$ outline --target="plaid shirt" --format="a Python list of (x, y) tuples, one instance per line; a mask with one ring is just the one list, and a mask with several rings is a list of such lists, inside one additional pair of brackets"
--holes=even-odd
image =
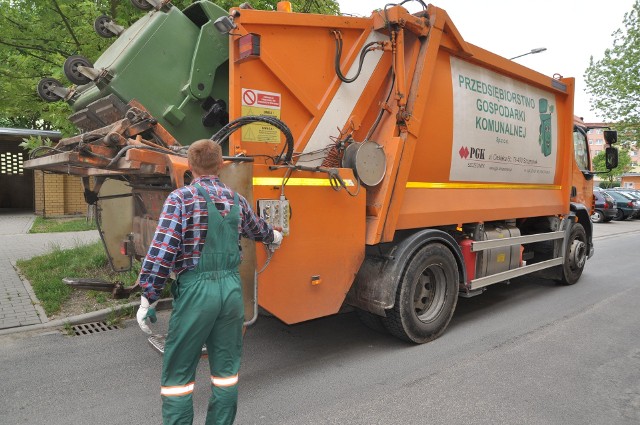
[[(178, 275), (186, 270), (192, 270), (197, 266), (207, 234), (208, 213), (205, 199), (199, 195), (194, 184), (199, 183), (208, 193), (223, 217), (228, 214), (233, 204), (234, 192), (226, 186), (215, 176), (204, 176), (194, 180), (192, 184), (175, 190), (166, 198), (152, 242), (142, 265), (138, 283), (143, 289), (143, 295), (152, 303), (159, 298), (171, 271)], [(254, 213), (245, 198), (238, 194), (240, 211), (239, 238), (243, 236), (268, 243), (273, 241), (273, 228)]]

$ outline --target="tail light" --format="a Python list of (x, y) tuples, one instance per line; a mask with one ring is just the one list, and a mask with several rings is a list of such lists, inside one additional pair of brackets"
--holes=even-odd
[(626, 205), (631, 208), (634, 206), (634, 205), (632, 201), (631, 201)]
[(130, 239), (126, 239), (121, 242), (120, 249), (120, 254), (122, 255), (129, 256), (133, 255), (133, 245), (131, 240)]

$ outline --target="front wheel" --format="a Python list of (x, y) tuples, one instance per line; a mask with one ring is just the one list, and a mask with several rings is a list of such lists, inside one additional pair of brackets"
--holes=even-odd
[(398, 285), (394, 306), (382, 320), (389, 332), (395, 336), (406, 341), (417, 343), (423, 343), (433, 340), (442, 334), (447, 326), (454, 312), (458, 295), (459, 275), (456, 261), (450, 250), (444, 245), (437, 243), (432, 243), (420, 249), (409, 262)]
[(586, 261), (588, 253), (588, 247), (586, 233), (583, 226), (578, 223), (574, 223), (571, 229), (567, 246), (564, 256), (564, 261), (562, 267), (562, 277), (559, 282), (564, 285), (571, 285), (577, 282), (583, 271)]

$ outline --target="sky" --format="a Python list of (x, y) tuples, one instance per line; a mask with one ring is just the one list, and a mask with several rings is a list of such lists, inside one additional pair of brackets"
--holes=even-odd
[[(513, 60), (550, 77), (557, 73), (565, 77), (574, 77), (576, 82), (574, 114), (585, 118), (585, 122), (597, 122), (603, 120), (596, 110), (592, 112), (583, 76), (592, 55), (596, 61), (602, 58), (606, 49), (613, 46), (612, 32), (623, 27), (624, 14), (631, 11), (635, 0), (610, 0), (606, 2), (591, 0), (434, 0), (432, 4), (446, 11), (465, 41), (505, 57), (509, 58), (528, 52), (532, 49), (546, 47), (546, 51), (536, 54), (532, 54)], [(369, 16), (373, 10), (381, 8), (394, 0), (338, 0), (341, 12), (361, 16)], [(412, 13), (423, 9), (418, 1), (412, 1), (403, 5)]]

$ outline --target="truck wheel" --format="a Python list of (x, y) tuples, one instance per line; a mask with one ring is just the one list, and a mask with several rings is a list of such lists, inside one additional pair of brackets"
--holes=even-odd
[(588, 252), (586, 232), (581, 224), (575, 223), (571, 229), (564, 260), (562, 278), (559, 282), (564, 285), (571, 285), (576, 283), (582, 274), (586, 261)]
[(441, 335), (447, 326), (453, 314), (457, 302), (459, 279), (457, 263), (453, 255), (447, 247), (438, 243), (432, 243), (420, 249), (410, 261), (406, 268), (397, 290), (394, 306), (382, 320), (389, 332), (395, 336), (406, 341), (418, 343), (424, 343), (432, 340)]
[(383, 333), (387, 333), (387, 330), (382, 320), (382, 317), (367, 311), (356, 308), (356, 313), (361, 322), (366, 326), (371, 329), (375, 331)]
[(603, 222), (604, 218), (604, 216), (602, 212), (598, 210), (594, 210), (594, 211), (591, 215), (591, 221), (594, 223), (599, 223)]

